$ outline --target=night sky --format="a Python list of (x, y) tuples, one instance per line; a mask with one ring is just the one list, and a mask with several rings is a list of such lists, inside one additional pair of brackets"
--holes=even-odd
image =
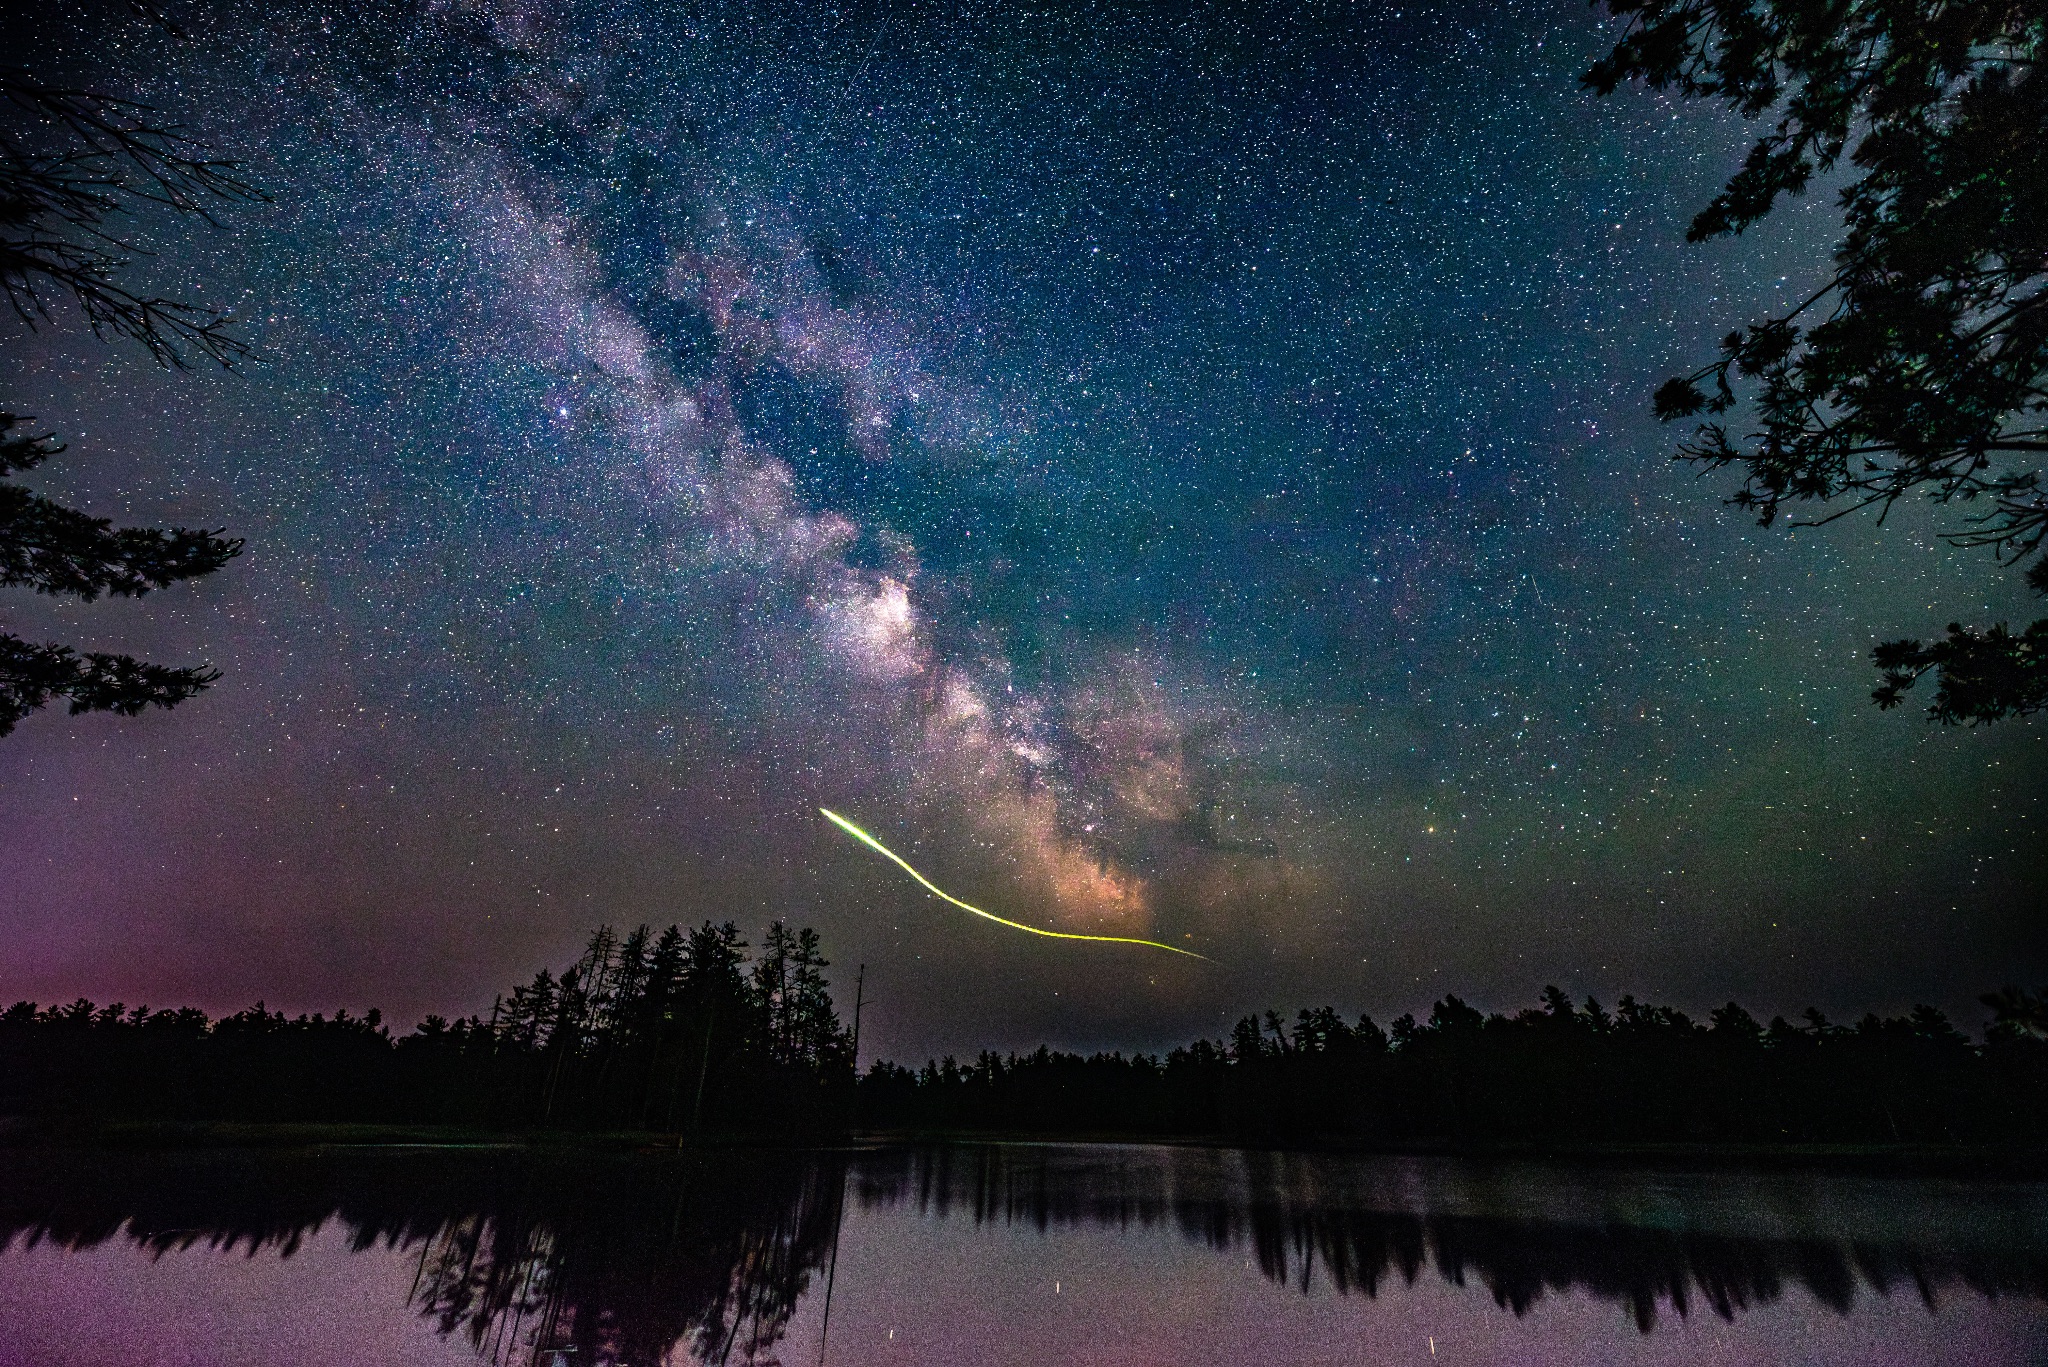
[[(1839, 220), (1825, 191), (1736, 240), (1687, 247), (1683, 229), (1747, 146), (1739, 120), (1638, 90), (1594, 101), (1575, 78), (1613, 37), (1583, 5), (1179, 5), (902, 1), (852, 5), (380, 3), (174, 8), (183, 39), (126, 17), (45, 14), (47, 73), (141, 96), (244, 160), (275, 200), (203, 225), (143, 224), (162, 251), (137, 277), (235, 310), (262, 360), (237, 374), (170, 374), (68, 326), (0, 343), (0, 406), (35, 414), (72, 444), (37, 485), (105, 516), (229, 528), (249, 549), (222, 574), (130, 604), (0, 603), (15, 632), (223, 669), (208, 695), (134, 720), (42, 713), (0, 744), (0, 996), (423, 1013), (488, 1011), (493, 992), (570, 958), (594, 924), (788, 917), (820, 928), (844, 1005), (867, 964), (864, 1054), (1036, 1045), (1145, 1047), (1222, 1029), (1246, 1009), (1328, 1002), (1385, 1019), (1450, 991), (1510, 1009), (1553, 980), (1577, 995), (1842, 1012), (1934, 1001), (1978, 1021), (1977, 992), (2048, 975), (2048, 735), (2037, 722), (1955, 731), (1867, 703), (1874, 641), (2030, 613), (2017, 576), (1939, 544), (1922, 509), (1800, 533), (1758, 530), (1721, 502), (1735, 481), (1673, 466), (1647, 395), (1728, 329), (1811, 291)], [(944, 907), (817, 817), (819, 804), (849, 814), (958, 896), (1044, 927), (1172, 940), (1216, 961), (1025, 938)]]

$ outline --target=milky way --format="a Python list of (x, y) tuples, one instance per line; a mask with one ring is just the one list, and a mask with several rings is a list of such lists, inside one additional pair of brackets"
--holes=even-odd
[[(1160, 1041), (1258, 1007), (1325, 1000), (1386, 1015), (1453, 989), (1505, 1007), (1542, 986), (1785, 1008), (1959, 1002), (2048, 961), (2035, 916), (2048, 755), (2039, 726), (1949, 733), (1866, 704), (1872, 641), (2027, 608), (1992, 565), (1937, 545), (1930, 520), (1761, 533), (1666, 457), (1645, 396), (1735, 322), (1804, 295), (1835, 222), (1824, 194), (1736, 242), (1687, 248), (1682, 227), (1741, 153), (1741, 124), (1643, 91), (1594, 102), (1575, 85), (1604, 32), (1579, 6), (1501, 7), (709, 6), (508, 2), (187, 14), (174, 38), (116, 11), (53, 39), (83, 79), (171, 108), (247, 163), (277, 199), (214, 230), (159, 224), (152, 273), (236, 310), (265, 362), (237, 376), (174, 375), (63, 330), (7, 340), (4, 397), (73, 440), (45, 483), (108, 514), (228, 526), (253, 549), (215, 580), (133, 605), (4, 604), (14, 629), (216, 662), (227, 681), (174, 715), (33, 720), (0, 750), (2, 994), (474, 1010), (602, 921), (799, 918), (843, 968), (866, 962), (884, 1048)], [(1116, 972), (909, 921), (901, 883), (817, 823), (817, 805), (902, 813), (882, 839), (1039, 925), (1197, 945), (1226, 970), (1163, 963), (1135, 989)]]

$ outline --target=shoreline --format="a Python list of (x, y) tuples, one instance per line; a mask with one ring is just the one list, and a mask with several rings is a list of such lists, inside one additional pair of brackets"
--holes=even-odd
[(1568, 1144), (1414, 1142), (1384, 1145), (1337, 1138), (1276, 1141), (1215, 1135), (969, 1130), (859, 1130), (843, 1135), (679, 1134), (641, 1131), (520, 1131), (420, 1124), (113, 1121), (18, 1117), (0, 1121), (0, 1151), (72, 1151), (283, 1150), (396, 1154), (411, 1151), (496, 1153), (547, 1156), (731, 1152), (860, 1152), (943, 1146), (1065, 1147), (1100, 1146), (1201, 1148), (1329, 1158), (1412, 1159), (1713, 1172), (1802, 1171), (1880, 1176), (2048, 1181), (2048, 1146), (1902, 1143), (1709, 1143), (1682, 1141)]

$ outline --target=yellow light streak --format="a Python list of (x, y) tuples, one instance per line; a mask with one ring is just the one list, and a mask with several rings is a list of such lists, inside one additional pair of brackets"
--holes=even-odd
[(1141, 938), (1085, 934), (1047, 930), (996, 915), (953, 896), (934, 884), (906, 861), (852, 821), (822, 806), (818, 811), (832, 823), (900, 868), (931, 894), (964, 911), (1006, 927), (1038, 936), (1065, 940), (1142, 945), (1210, 962), (1207, 956), (1168, 944)]

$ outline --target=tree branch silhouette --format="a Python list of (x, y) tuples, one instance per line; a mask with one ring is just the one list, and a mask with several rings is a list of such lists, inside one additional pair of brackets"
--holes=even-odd
[[(144, 207), (190, 216), (217, 227), (216, 209), (267, 198), (240, 169), (140, 102), (42, 82), (25, 69), (0, 69), (0, 291), (19, 322), (35, 331), (58, 320), (54, 307), (67, 300), (95, 336), (137, 342), (161, 367), (182, 369), (201, 357), (229, 369), (251, 354), (224, 311), (134, 288), (124, 279), (137, 258), (152, 254), (122, 226)], [(242, 550), (242, 542), (209, 530), (118, 528), (21, 487), (12, 480), (66, 450), (50, 433), (35, 433), (23, 416), (0, 412), (0, 585), (93, 601), (102, 594), (134, 597), (218, 570)], [(219, 677), (213, 668), (160, 666), (122, 655), (30, 643), (0, 632), (0, 737), (9, 734), (21, 719), (58, 698), (68, 699), (73, 715), (94, 710), (133, 716), (150, 706), (171, 707), (199, 693)], [(136, 5), (138, 16), (176, 32), (152, 7)]]
[[(1846, 164), (1858, 173), (1839, 194), (1845, 227), (1827, 283), (1790, 311), (1726, 334), (1716, 360), (1657, 389), (1653, 409), (1664, 422), (1704, 417), (1676, 457), (1745, 476), (1731, 501), (1769, 527), (1790, 504), (1850, 499), (1849, 511), (1876, 506), (1880, 515), (1917, 490), (1944, 507), (1982, 508), (1942, 535), (1954, 546), (1990, 549), (2003, 566), (2033, 562), (2026, 583), (2048, 594), (2039, 553), (2048, 534), (2048, 496), (2038, 467), (2048, 396), (2048, 87), (2039, 70), (2048, 41), (2048, 4), (2040, 0), (1754, 0), (1600, 0), (1626, 26), (1614, 49), (1582, 78), (1600, 96), (1629, 81), (1725, 104), (1748, 118), (1778, 115), (1722, 189), (1691, 221), (1688, 241), (1738, 234), (1765, 218), (1777, 203)], [(1872, 697), (1888, 709), (1928, 671), (1941, 681), (1929, 715), (1945, 723), (1986, 723), (2048, 708), (2041, 648), (2047, 622), (2021, 632), (1952, 626), (1943, 642), (1889, 641), (1873, 653), (1883, 679)], [(1730, 430), (1739, 403), (1747, 430)]]

